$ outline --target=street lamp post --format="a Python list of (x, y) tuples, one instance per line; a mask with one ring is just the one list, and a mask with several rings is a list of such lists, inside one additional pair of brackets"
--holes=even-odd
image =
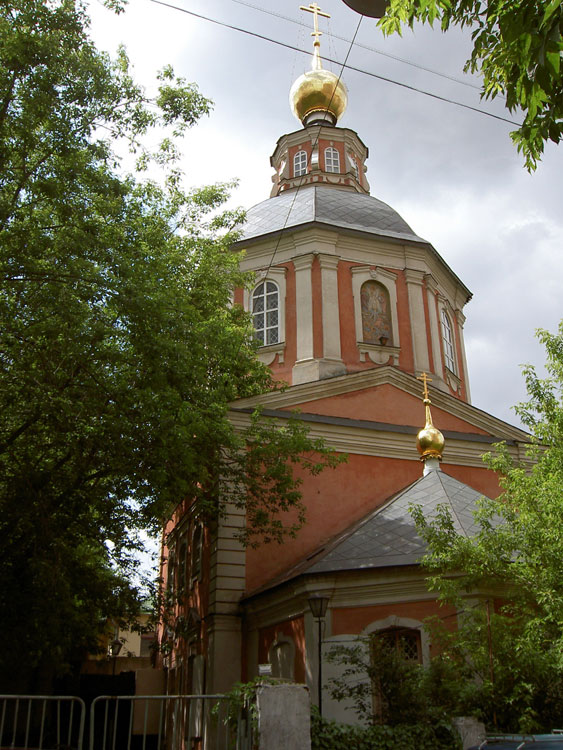
[(312, 594), (308, 599), (308, 603), (313, 616), (318, 621), (318, 703), (319, 713), (322, 718), (322, 622), (325, 617), (329, 601), (329, 597), (318, 594)]
[(116, 635), (112, 641), (109, 648), (111, 656), (113, 660), (112, 671), (112, 676), (115, 676), (116, 662), (118, 656), (120, 652), (122, 647), (122, 643)]

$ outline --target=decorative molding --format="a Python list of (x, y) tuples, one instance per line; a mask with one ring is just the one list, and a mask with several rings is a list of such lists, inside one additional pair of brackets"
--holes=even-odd
[[(361, 287), (367, 281), (374, 280), (383, 285), (389, 294), (391, 321), (393, 336), (393, 347), (381, 347), (373, 344), (375, 349), (397, 349), (400, 354), (400, 344), (398, 318), (396, 285), (397, 275), (383, 268), (367, 266), (355, 266), (351, 268), (356, 332), (356, 340), (359, 347), (368, 347), (372, 346), (363, 342), (363, 331), (361, 305)], [(365, 362), (365, 352), (368, 353), (371, 360), (379, 364), (386, 364), (391, 354), (382, 362), (377, 362), (371, 356), (371, 349), (360, 349), (360, 360)], [(393, 360), (393, 364), (398, 364), (398, 358)], [(364, 355), (362, 360), (362, 350)]]
[(261, 347), (257, 352), (257, 358), (264, 364), (270, 366), (274, 361), (277, 354), (278, 356), (278, 363), (280, 364), (284, 363), (285, 342), (282, 339), (279, 343)]
[(454, 373), (446, 367), (445, 372), (446, 370), (446, 378), (448, 384), (455, 393), (460, 393), (461, 385), (461, 379)]
[(404, 271), (405, 279), (407, 284), (413, 284), (417, 285), (422, 286), (425, 275), (425, 271), (417, 270), (410, 268), (405, 268)]
[(358, 342), (358, 346), (360, 354), (360, 361), (365, 363), (367, 354), (374, 363), (381, 365), (389, 364), (389, 359), (392, 358), (391, 365), (398, 366), (399, 362), (400, 348), (398, 347), (385, 346), (362, 342)]
[[(374, 430), (352, 424), (346, 425), (317, 421), (313, 422), (307, 421), (310, 438), (321, 438), (337, 452), (419, 462), (420, 458), (415, 447), (416, 428), (399, 433), (394, 431)], [(491, 442), (484, 442), (448, 437), (443, 462), (444, 466), (451, 465), (469, 466), (484, 469), (482, 456), (491, 449)], [(250, 414), (230, 411), (230, 419), (236, 429), (244, 430), (248, 425)], [(516, 459), (521, 459), (519, 445), (508, 445), (508, 451)]]

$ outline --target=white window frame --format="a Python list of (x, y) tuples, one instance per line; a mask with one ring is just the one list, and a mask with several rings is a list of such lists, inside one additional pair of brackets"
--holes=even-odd
[(295, 153), (293, 160), (294, 177), (299, 177), (307, 174), (308, 160), (307, 152), (302, 149)]
[(325, 171), (331, 173), (340, 173), (340, 155), (337, 149), (332, 146), (328, 146), (324, 151), (324, 161)]
[[(279, 323), (280, 319), (280, 291), (278, 285), (272, 279), (265, 279), (258, 282), (252, 291), (251, 300), (252, 307), (251, 310), (255, 335), (261, 347), (266, 346), (275, 345), (280, 342)], [(269, 324), (268, 316), (276, 312), (276, 320), (275, 324)], [(262, 300), (262, 309), (255, 313), (255, 301)], [(256, 327), (256, 319), (259, 315), (262, 319), (262, 326)], [(271, 304), (275, 293), (275, 305)], [(271, 336), (274, 340), (269, 340)]]
[(442, 344), (444, 364), (447, 370), (457, 376), (457, 370), (455, 352), (455, 335), (450, 316), (444, 306), (440, 309), (440, 320)]
[(287, 269), (283, 267), (273, 267), (266, 270), (256, 272), (256, 282), (252, 290), (245, 290), (244, 295), (244, 309), (252, 313), (252, 294), (255, 288), (263, 281), (271, 280), (277, 285), (279, 293), (278, 302), (278, 344), (261, 346), (258, 352), (258, 357), (264, 364), (270, 365), (278, 354), (278, 363), (282, 364), (284, 360), (285, 342), (285, 311), (286, 289), (286, 277)]

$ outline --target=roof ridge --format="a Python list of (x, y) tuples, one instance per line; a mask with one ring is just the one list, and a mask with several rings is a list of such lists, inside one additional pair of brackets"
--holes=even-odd
[(438, 478), (442, 485), (448, 502), (448, 506), (450, 507), (456, 528), (456, 531), (461, 535), (467, 538), (469, 536), (466, 531), (453, 504), (446, 487), (446, 482), (444, 481), (444, 477), (448, 477), (448, 481), (453, 481), (454, 483), (463, 487), (468, 487), (476, 493), (475, 489), (457, 479), (441, 471), (437, 472), (440, 476)]

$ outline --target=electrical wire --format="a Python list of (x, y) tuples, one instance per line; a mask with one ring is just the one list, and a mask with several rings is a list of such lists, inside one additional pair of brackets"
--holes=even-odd
[[(481, 87), (473, 83), (425, 66), (415, 62), (356, 41), (355, 46), (391, 59), (443, 78), (480, 91)], [(233, 2), (292, 23), (300, 26), (304, 28), (309, 28), (303, 23), (296, 19), (251, 3), (244, 0), (230, 0)], [(331, 38), (349, 43), (350, 39), (331, 32)]]
[[(437, 100), (463, 108), (515, 126), (520, 128), (520, 123), (515, 121), (487, 111), (425, 90), (382, 75), (353, 66), (346, 63), (344, 67), (349, 70), (373, 77), (379, 80), (396, 85), (411, 91), (425, 95)], [(161, 0), (150, 0), (150, 2), (166, 7), (215, 24), (294, 51), (311, 56), (310, 52), (299, 48), (295, 46), (231, 24), (214, 19)], [(339, 61), (324, 56), (325, 61), (340, 66), (344, 65)]]

